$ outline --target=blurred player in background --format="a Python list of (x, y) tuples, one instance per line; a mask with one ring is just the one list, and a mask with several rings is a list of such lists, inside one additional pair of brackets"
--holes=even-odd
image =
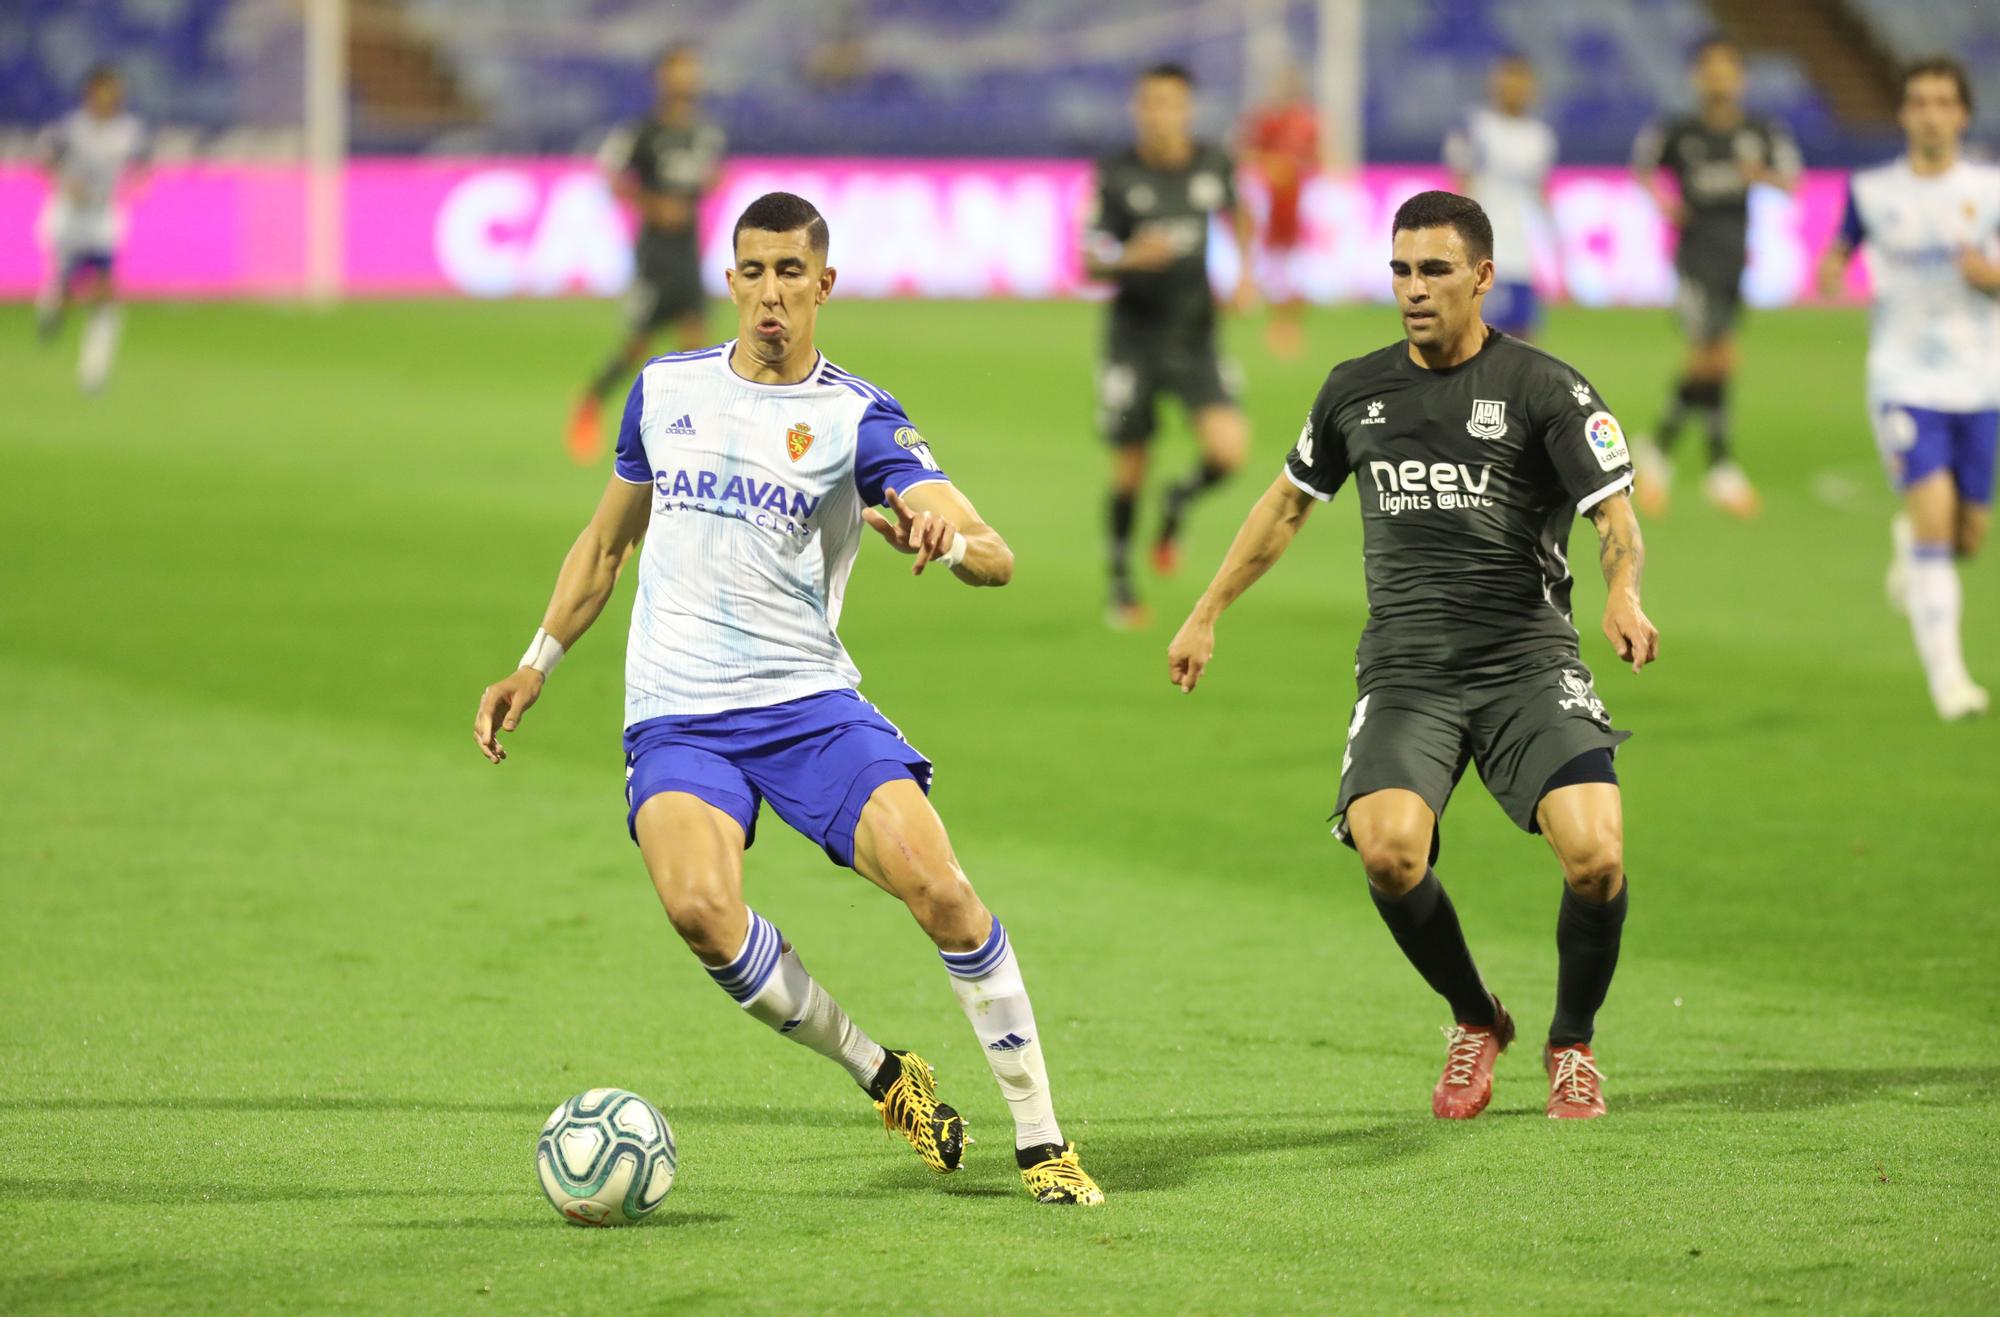
[(1514, 1021), (1482, 981), (1451, 902), (1434, 872), (1441, 816), (1468, 763), (1519, 828), (1545, 836), (1563, 869), (1556, 1009), (1544, 1051), (1550, 1118), (1597, 1118), (1606, 1110), (1590, 1039), (1618, 961), (1627, 902), (1622, 850), (1622, 803), (1612, 752), (1627, 734), (1614, 730), (1578, 648), (1564, 548), (1577, 515), (1596, 524), (1607, 596), (1601, 627), (1620, 658), (1637, 670), (1657, 658), (1659, 636), (1639, 603), (1644, 548), (1628, 494), (1634, 477), (1620, 426), (1584, 378), (1562, 360), (1482, 324), (1480, 306), (1493, 281), (1490, 226), (1475, 201), (1436, 190), (1411, 197), (1395, 214), (1390, 269), (1406, 338), (1331, 370), (1281, 471), (1256, 505), (1169, 650), (1170, 680), (1190, 693), (1214, 657), (1216, 621), (1287, 549), (1313, 508), (1353, 479), (1360, 502), (1369, 617), (1357, 653), (1357, 685), (1335, 812), (1335, 835), (1358, 851), (1377, 910), (1411, 964), (1453, 1010), (1445, 1068), (1431, 1099), (1437, 1118), (1472, 1119), (1489, 1103), (1494, 1062), (1515, 1036)]
[(927, 794), (933, 767), (857, 689), (861, 677), (835, 631), (865, 526), (893, 548), (970, 586), (1002, 586), (1012, 577), (1013, 553), (944, 474), (900, 405), (885, 390), (835, 367), (814, 347), (817, 317), (835, 285), (826, 221), (803, 197), (771, 192), (752, 203), (737, 221), (729, 286), (738, 314), (738, 337), (713, 349), (663, 356), (646, 363), (627, 397), (612, 479), (564, 562), (542, 624), (516, 672), (484, 691), (474, 727), (479, 748), (495, 764), (506, 758), (495, 735), (516, 728), (557, 663), (601, 614), (626, 559), (643, 538), (626, 660), (627, 823), (673, 925), (719, 986), (753, 1018), (840, 1066), (874, 1101), (883, 1121), (939, 1173), (957, 1170), (965, 1145), (963, 1119), (939, 1099), (930, 1067), (915, 1054), (884, 1049), (857, 1027), (776, 927), (743, 902), (743, 863), (763, 803), (847, 868), (903, 901), (933, 943), (1014, 1117), (1016, 1164), (1038, 1202), (1095, 1206), (1104, 1199), (1057, 1126), (1036, 1020), (1008, 934), (967, 881)]
[(42, 222), (52, 257), (50, 276), (36, 304), (38, 332), (44, 342), (53, 341), (72, 302), (87, 308), (78, 362), (79, 385), (89, 395), (104, 389), (117, 351), (122, 313), (116, 301), (114, 269), (123, 229), (116, 202), (120, 186), (144, 157), (147, 136), (139, 119), (123, 110), (123, 83), (117, 71), (100, 66), (85, 78), (82, 106), (42, 132), (37, 151), (53, 187)]
[(1907, 612), (1935, 708), (1947, 721), (1989, 711), (1990, 695), (1969, 676), (1960, 642), (1961, 588), (1955, 557), (1970, 558), (1981, 546), (1990, 522), (2000, 421), (2000, 289), (2000, 167), (1962, 159), (1962, 140), (1972, 114), (1971, 84), (1963, 66), (1946, 57), (1912, 65), (1904, 74), (1899, 118), (1908, 143), (1904, 158), (1854, 174), (1840, 231), (1821, 263), (1822, 293), (1837, 296), (1852, 254), (1866, 245), (1875, 299), (1867, 367), (1869, 405), (1881, 453), (1904, 500), (1895, 522), (1889, 588), (1892, 602)]
[(1296, 66), (1287, 66), (1277, 78), (1274, 98), (1247, 118), (1243, 131), (1242, 160), (1264, 180), (1269, 204), (1261, 237), (1265, 262), (1262, 283), (1270, 308), (1266, 344), (1276, 357), (1295, 360), (1304, 350), (1303, 314), (1304, 302), (1298, 265), (1303, 234), (1301, 199), (1304, 186), (1321, 164), (1318, 114), (1306, 91), (1305, 80)]
[[(1712, 504), (1738, 517), (1754, 516), (1760, 505), (1756, 492), (1733, 456), (1726, 394), (1735, 366), (1735, 329), (1741, 313), (1741, 283), (1747, 260), (1749, 188), (1760, 183), (1788, 191), (1797, 186), (1801, 157), (1789, 130), (1775, 119), (1747, 116), (1744, 105), (1745, 74), (1741, 50), (1726, 38), (1710, 37), (1695, 48), (1690, 69), (1697, 110), (1650, 123), (1634, 142), (1633, 170), (1677, 233), (1678, 308), (1688, 351), (1672, 398), (1651, 439), (1637, 444), (1638, 499), (1649, 516), (1664, 513), (1668, 501), (1673, 445), (1690, 414), (1700, 417), (1708, 436), (1708, 470), (1703, 487)], [(1674, 180), (1678, 194), (1664, 186), (1663, 171)]]
[(594, 461), (601, 449), (600, 405), (611, 390), (632, 376), (660, 329), (672, 326), (679, 348), (689, 351), (707, 342), (704, 316), (706, 301), (701, 278), (698, 222), (701, 199), (716, 184), (725, 147), (723, 130), (702, 117), (699, 100), (703, 86), (703, 69), (696, 49), (678, 44), (662, 54), (655, 67), (657, 102), (652, 114), (612, 132), (598, 158), (617, 196), (635, 209), (640, 219), (626, 338), (589, 383), (574, 408), (568, 432), (568, 448), (579, 464)]
[(1484, 322), (1518, 338), (1532, 338), (1540, 323), (1540, 309), (1533, 278), (1532, 233), (1552, 231), (1547, 198), (1549, 176), (1558, 154), (1554, 128), (1531, 113), (1537, 99), (1537, 78), (1533, 65), (1521, 55), (1507, 55), (1496, 63), (1490, 75), (1489, 104), (1472, 109), (1445, 138), (1443, 156), (1454, 177), (1453, 190), (1478, 200), (1491, 221), (1494, 234), (1495, 284), (1484, 300)]
[(1180, 65), (1162, 64), (1146, 70), (1135, 83), (1131, 108), (1136, 144), (1100, 159), (1083, 255), (1087, 274), (1115, 284), (1098, 384), (1100, 428), (1114, 450), (1109, 519), (1110, 621), (1115, 628), (1143, 626), (1149, 619), (1130, 576), (1130, 546), (1161, 394), (1176, 395), (1185, 407), (1201, 449), (1197, 468), (1167, 489), (1153, 555), (1155, 570), (1168, 575), (1179, 565), (1179, 538), (1189, 505), (1243, 464), (1250, 431), (1217, 345), (1217, 317), (1206, 256), (1211, 217), (1225, 215), (1233, 227), (1242, 273), (1232, 304), (1240, 312), (1254, 300), (1253, 218), (1238, 198), (1232, 161), (1226, 151), (1193, 138), (1193, 76)]

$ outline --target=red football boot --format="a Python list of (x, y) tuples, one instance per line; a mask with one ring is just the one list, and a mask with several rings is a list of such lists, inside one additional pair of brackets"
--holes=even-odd
[(1494, 1002), (1496, 1018), (1490, 1027), (1457, 1023), (1444, 1031), (1448, 1041), (1447, 1062), (1432, 1096), (1433, 1114), (1440, 1119), (1469, 1120), (1480, 1114), (1491, 1100), (1493, 1067), (1497, 1058), (1512, 1042), (1516, 1032), (1513, 1020), (1496, 998)]
[(1162, 539), (1156, 543), (1152, 552), (1152, 565), (1156, 574), (1164, 578), (1176, 575), (1180, 569), (1182, 557), (1178, 541)]
[(1550, 1119), (1589, 1119), (1606, 1115), (1606, 1106), (1601, 1087), (1602, 1073), (1596, 1068), (1591, 1048), (1584, 1044), (1574, 1044), (1561, 1047), (1545, 1046), (1544, 1060), (1550, 1079), (1550, 1093), (1546, 1113)]
[(597, 460), (602, 446), (600, 419), (601, 404), (594, 398), (586, 396), (578, 401), (572, 413), (566, 432), (566, 446), (573, 461), (580, 465), (591, 465)]

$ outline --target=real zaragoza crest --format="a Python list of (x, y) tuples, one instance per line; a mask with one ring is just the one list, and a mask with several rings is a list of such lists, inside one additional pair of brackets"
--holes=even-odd
[(814, 438), (808, 423), (799, 422), (787, 431), (787, 451), (791, 460), (797, 462), (803, 457), (812, 445)]
[(1466, 427), (1469, 433), (1475, 437), (1486, 440), (1496, 440), (1505, 436), (1507, 426), (1504, 400), (1474, 399), (1471, 416)]

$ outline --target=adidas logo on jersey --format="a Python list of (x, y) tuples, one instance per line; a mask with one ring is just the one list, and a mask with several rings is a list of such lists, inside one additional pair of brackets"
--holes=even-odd
[(1028, 1045), (1032, 1040), (1024, 1038), (1014, 1032), (1010, 1032), (1002, 1038), (988, 1045), (988, 1050), (999, 1051), (1008, 1051), (1017, 1050)]
[(684, 414), (681, 418), (664, 427), (663, 433), (668, 435), (691, 436), (696, 435), (696, 430), (689, 414)]

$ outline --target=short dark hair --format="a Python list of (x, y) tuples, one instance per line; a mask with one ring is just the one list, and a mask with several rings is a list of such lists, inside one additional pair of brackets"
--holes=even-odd
[(732, 232), (732, 247), (745, 229), (782, 233), (805, 229), (812, 250), (824, 260), (829, 250), (830, 234), (826, 221), (814, 205), (802, 197), (788, 192), (769, 192), (755, 199), (740, 215)]
[(108, 63), (100, 63), (92, 66), (87, 70), (82, 81), (82, 87), (87, 91), (107, 82), (121, 82), (121, 75), (116, 67)]
[(1492, 225), (1480, 204), (1468, 197), (1442, 190), (1432, 190), (1415, 194), (1399, 207), (1393, 219), (1392, 236), (1399, 231), (1451, 227), (1460, 236), (1473, 263), (1491, 259), (1493, 247)]
[(1959, 97), (1969, 116), (1974, 110), (1974, 101), (1970, 78), (1964, 65), (1948, 55), (1938, 54), (1915, 60), (1902, 70), (1899, 86), (1899, 95), (1907, 96), (1910, 83), (1919, 77), (1943, 77), (1951, 79), (1955, 84)]
[(1698, 39), (1688, 48), (1687, 63), (1691, 66), (1700, 62), (1711, 50), (1724, 49), (1741, 59), (1742, 49), (1736, 40), (1724, 33), (1718, 32), (1709, 32)]
[(1191, 91), (1195, 84), (1194, 76), (1187, 66), (1177, 61), (1163, 61), (1151, 65), (1143, 69), (1135, 81), (1143, 81), (1156, 78), (1163, 78), (1178, 81)]

